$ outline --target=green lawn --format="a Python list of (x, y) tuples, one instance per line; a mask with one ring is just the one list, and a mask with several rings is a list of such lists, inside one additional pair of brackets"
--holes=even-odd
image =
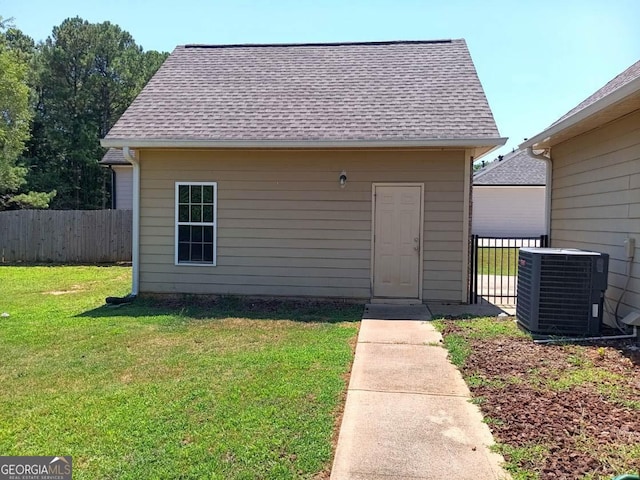
[(215, 304), (203, 304), (195, 300), (160, 304), (149, 299), (118, 307), (103, 307), (104, 297), (127, 294), (130, 283), (130, 269), (123, 267), (0, 267), (0, 282), (3, 286), (0, 312), (9, 312), (9, 318), (0, 318), (0, 452), (4, 455), (73, 455), (75, 479), (203, 478), (236, 479), (309, 478), (330, 466), (336, 414), (343, 399), (361, 307), (355, 306), (244, 302), (230, 297)]
[(478, 270), (480, 274), (487, 275), (504, 275), (517, 276), (517, 265), (519, 248), (499, 248), (483, 247), (478, 249)]

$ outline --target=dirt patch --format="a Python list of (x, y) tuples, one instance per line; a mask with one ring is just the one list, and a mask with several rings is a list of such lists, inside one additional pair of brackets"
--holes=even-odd
[(140, 301), (146, 302), (156, 308), (187, 312), (192, 318), (243, 318), (292, 320), (302, 322), (323, 322), (336, 323), (344, 321), (353, 322), (361, 320), (363, 304), (357, 302), (323, 299), (305, 299), (282, 297), (251, 297), (204, 295), (159, 295), (145, 294), (140, 297)]
[(46, 295), (52, 295), (56, 296), (63, 295), (79, 293), (86, 291), (87, 286), (90, 286), (99, 282), (86, 282), (86, 285), (77, 284), (71, 285), (70, 289), (63, 290), (47, 291), (42, 293)]
[[(606, 342), (595, 345), (553, 345), (535, 344), (529, 338), (505, 336), (478, 339), (451, 321), (445, 328), (444, 335), (455, 333), (466, 337), (472, 350), (461, 370), (498, 443), (509, 445), (503, 453), (507, 461), (516, 463), (520, 468), (537, 473), (540, 479), (574, 479), (578, 478), (609, 479), (613, 476), (640, 471), (640, 353), (635, 342), (628, 341)], [(537, 454), (521, 456), (521, 452), (536, 450)]]

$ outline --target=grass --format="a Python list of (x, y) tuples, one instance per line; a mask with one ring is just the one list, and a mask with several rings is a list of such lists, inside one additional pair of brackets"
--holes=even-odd
[(530, 382), (536, 383), (552, 390), (559, 391), (567, 390), (585, 385), (593, 385), (600, 395), (606, 398), (611, 402), (640, 411), (640, 401), (636, 400), (630, 400), (625, 396), (626, 390), (620, 386), (624, 382), (624, 377), (620, 374), (604, 370), (587, 359), (581, 359), (575, 366), (578, 368), (570, 368), (559, 371), (552, 372), (543, 376), (539, 375), (532, 375)]
[(535, 480), (539, 478), (538, 472), (533, 469), (533, 465), (542, 461), (545, 457), (549, 455), (549, 447), (545, 445), (538, 445), (536, 444), (516, 447), (505, 444), (499, 443), (493, 446), (493, 450), (512, 460), (505, 465), (505, 469), (511, 474), (513, 480)]
[(478, 249), (478, 269), (480, 274), (487, 275), (506, 275), (517, 276), (518, 248), (508, 248), (482, 247)]
[[(513, 322), (497, 322), (492, 318), (487, 317), (461, 321), (463, 320), (456, 321), (456, 326), (459, 333), (451, 333), (443, 337), (443, 342), (448, 351), (451, 362), (459, 368), (463, 367), (466, 360), (472, 352), (470, 340), (475, 339), (481, 339), (502, 336), (513, 336), (520, 337), (526, 335), (517, 328)], [(439, 331), (443, 332), (447, 322), (439, 319), (432, 322)]]
[(116, 307), (102, 307), (105, 297), (127, 294), (130, 283), (130, 269), (123, 267), (0, 267), (3, 289), (0, 311), (10, 313), (9, 318), (0, 318), (0, 383), (0, 451), (5, 455), (73, 455), (75, 479), (197, 478), (228, 479), (268, 479), (309, 478), (329, 467), (336, 417), (345, 388), (345, 375), (349, 368), (361, 306), (270, 304), (266, 310), (230, 297), (212, 305), (196, 301), (162, 304), (149, 300)]
[(452, 334), (443, 338), (444, 346), (448, 349), (451, 362), (459, 368), (463, 366), (467, 358), (471, 353), (471, 348), (469, 342), (462, 335)]

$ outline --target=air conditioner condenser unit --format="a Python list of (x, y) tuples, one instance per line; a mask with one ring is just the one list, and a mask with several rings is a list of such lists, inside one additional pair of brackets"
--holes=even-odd
[(598, 336), (601, 332), (604, 294), (607, 287), (609, 255), (603, 253), (572, 249), (544, 248), (521, 248), (519, 253), (516, 315), (519, 326), (534, 334), (567, 336)]

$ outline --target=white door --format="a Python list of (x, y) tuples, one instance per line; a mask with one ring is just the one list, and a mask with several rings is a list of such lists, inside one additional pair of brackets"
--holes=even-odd
[(373, 279), (373, 298), (400, 298), (415, 299), (419, 298), (420, 258), (422, 237), (421, 233), (422, 187), (411, 185), (404, 186), (397, 185), (389, 186), (375, 185), (374, 190), (374, 237), (373, 244), (374, 256)]

